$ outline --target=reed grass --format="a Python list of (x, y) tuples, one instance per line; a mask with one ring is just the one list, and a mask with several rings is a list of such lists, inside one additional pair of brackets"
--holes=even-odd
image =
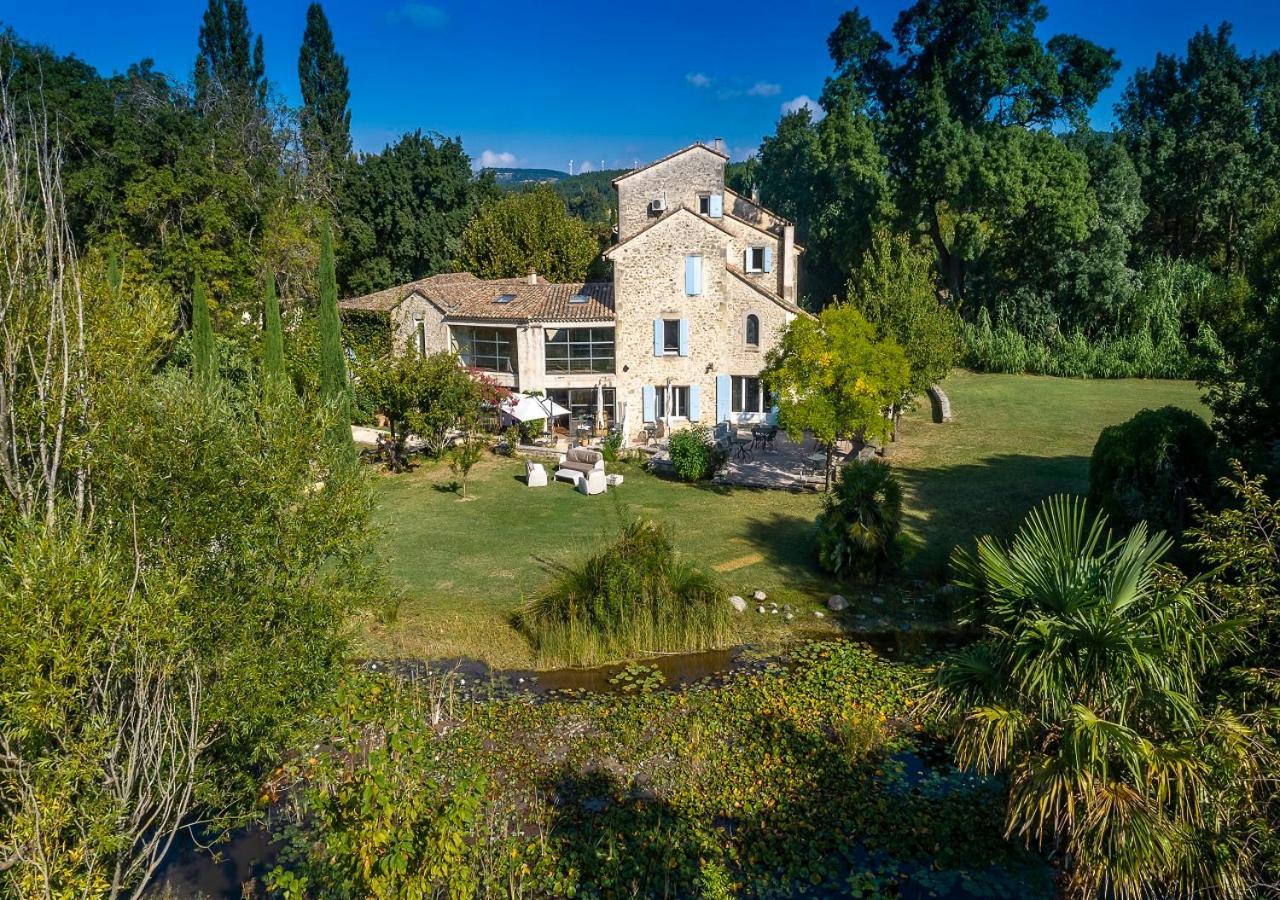
[(689, 652), (724, 646), (730, 639), (730, 608), (722, 589), (712, 575), (677, 555), (668, 530), (654, 522), (640, 519), (624, 525), (617, 540), (580, 564), (561, 567), (550, 589), (516, 612), (515, 623), (531, 642), (539, 665), (591, 666), (658, 652)]

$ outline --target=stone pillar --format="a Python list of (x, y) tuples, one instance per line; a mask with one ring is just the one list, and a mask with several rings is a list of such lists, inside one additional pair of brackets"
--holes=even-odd
[(784, 299), (795, 302), (797, 290), (797, 262), (794, 230), (794, 225), (784, 225), (781, 246), (781, 269), (782, 295)]

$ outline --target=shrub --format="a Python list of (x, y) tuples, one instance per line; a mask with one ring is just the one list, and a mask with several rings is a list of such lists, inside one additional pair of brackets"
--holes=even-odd
[(527, 442), (531, 442), (538, 437), (542, 435), (545, 429), (545, 419), (537, 419), (521, 422), (518, 427), (521, 439)]
[(728, 635), (729, 605), (713, 577), (676, 555), (669, 533), (653, 521), (637, 520), (625, 526), (616, 541), (578, 566), (565, 567), (547, 592), (527, 605), (516, 615), (516, 624), (530, 639), (541, 664), (592, 665), (648, 652), (698, 650), (724, 644)]
[(672, 465), (678, 477), (682, 480), (690, 482), (710, 478), (721, 461), (717, 446), (712, 440), (708, 429), (702, 426), (696, 426), (673, 433), (669, 441), (669, 452)]
[(604, 440), (601, 448), (603, 457), (606, 462), (616, 462), (620, 457), (620, 453), (623, 441), (623, 435), (619, 432), (611, 432)]
[(1211, 429), (1200, 417), (1185, 409), (1168, 406), (1156, 410), (1144, 409), (1127, 422), (1105, 428), (1097, 440), (1090, 461), (1090, 503), (1096, 509), (1106, 514), (1113, 528), (1126, 532), (1140, 521), (1146, 521), (1154, 528), (1178, 536), (1190, 522), (1191, 502), (1205, 496), (1212, 486), (1212, 450), (1214, 439)]
[(502, 452), (507, 456), (515, 456), (520, 439), (520, 430), (517, 425), (512, 425), (503, 430), (501, 444)]
[(900, 483), (888, 464), (882, 462), (853, 460), (843, 465), (836, 485), (824, 498), (822, 511), (817, 518), (817, 537), (819, 561), (823, 568), (841, 578), (873, 576), (877, 581), (898, 563), (900, 555), (899, 538), (902, 521), (902, 493)]

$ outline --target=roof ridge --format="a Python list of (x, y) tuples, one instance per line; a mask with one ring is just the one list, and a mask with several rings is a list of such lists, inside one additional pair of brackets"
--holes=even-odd
[(633, 169), (613, 179), (610, 184), (615, 185), (622, 180), (669, 160), (679, 155), (694, 149), (704, 149), (722, 158), (727, 162), (730, 157), (726, 153), (700, 141), (696, 141), (660, 158)]
[(773, 301), (784, 308), (799, 315), (811, 315), (797, 304), (767, 289), (752, 279), (748, 278), (744, 272), (730, 263), (726, 262), (726, 270), (740, 281), (765, 297)]

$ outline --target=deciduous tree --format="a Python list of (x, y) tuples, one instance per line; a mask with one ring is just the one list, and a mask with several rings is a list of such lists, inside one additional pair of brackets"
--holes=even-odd
[(585, 223), (568, 215), (564, 202), (552, 189), (544, 187), (530, 192), (510, 194), (483, 207), (463, 231), (458, 261), (460, 267), (482, 278), (511, 278), (524, 276), (530, 269), (554, 282), (584, 281), (589, 267), (601, 250), (597, 238)]

